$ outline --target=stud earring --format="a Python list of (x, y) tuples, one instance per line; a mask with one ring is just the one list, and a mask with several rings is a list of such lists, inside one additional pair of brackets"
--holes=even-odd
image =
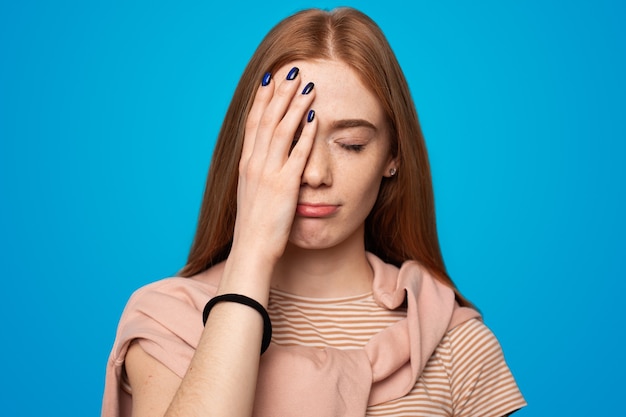
[(397, 171), (398, 170), (394, 167), (391, 167), (389, 171), (389, 175), (392, 177), (396, 175)]

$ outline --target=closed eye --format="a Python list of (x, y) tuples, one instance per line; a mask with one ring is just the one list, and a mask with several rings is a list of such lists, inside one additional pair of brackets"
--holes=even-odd
[(361, 152), (365, 147), (365, 145), (359, 144), (348, 144), (340, 143), (340, 146), (344, 149), (355, 152)]

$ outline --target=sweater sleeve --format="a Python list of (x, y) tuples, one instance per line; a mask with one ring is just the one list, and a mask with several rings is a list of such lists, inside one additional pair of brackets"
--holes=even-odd
[(454, 412), (455, 417), (488, 417), (505, 416), (525, 406), (526, 403), (505, 360), (500, 344), (491, 330), (480, 321), (472, 319), (452, 330), (446, 335), (448, 339), (449, 355), (444, 365), (448, 371), (450, 379)]
[(129, 417), (132, 404), (132, 396), (125, 377), (124, 368), (125, 357), (131, 343), (136, 340), (145, 352), (152, 356), (182, 379), (185, 375), (198, 343), (203, 330), (202, 310), (206, 302), (214, 293), (213, 288), (205, 283), (190, 278), (168, 278), (148, 285), (136, 291), (130, 298), (120, 319), (113, 348), (107, 363), (102, 411), (102, 417)]

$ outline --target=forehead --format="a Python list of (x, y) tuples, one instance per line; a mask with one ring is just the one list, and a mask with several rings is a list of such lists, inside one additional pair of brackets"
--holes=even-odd
[(279, 69), (276, 74), (276, 80), (283, 80), (288, 72), (294, 65), (300, 69), (299, 78), (300, 82), (303, 86), (310, 81), (315, 83), (315, 98), (311, 107), (315, 110), (316, 114), (320, 121), (330, 122), (345, 119), (365, 119), (378, 126), (382, 126), (385, 120), (382, 107), (378, 99), (369, 88), (365, 86), (356, 72), (349, 66), (341, 61), (331, 60), (308, 60), (304, 61), (294, 61)]

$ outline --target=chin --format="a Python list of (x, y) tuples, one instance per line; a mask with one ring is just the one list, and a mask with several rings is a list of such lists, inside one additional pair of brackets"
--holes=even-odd
[(297, 227), (292, 227), (288, 242), (292, 247), (304, 250), (326, 250), (338, 247), (356, 239), (364, 240), (361, 232), (348, 229), (341, 231), (337, 230), (319, 229), (310, 229)]
[(339, 244), (340, 240), (317, 234), (309, 233), (305, 233), (296, 229), (292, 229), (289, 239), (289, 244), (295, 248), (307, 250), (320, 250), (329, 249)]
[(331, 243), (323, 241), (319, 241), (314, 239), (306, 239), (290, 238), (289, 243), (292, 247), (303, 250), (323, 250), (332, 248), (336, 246), (336, 244)]

